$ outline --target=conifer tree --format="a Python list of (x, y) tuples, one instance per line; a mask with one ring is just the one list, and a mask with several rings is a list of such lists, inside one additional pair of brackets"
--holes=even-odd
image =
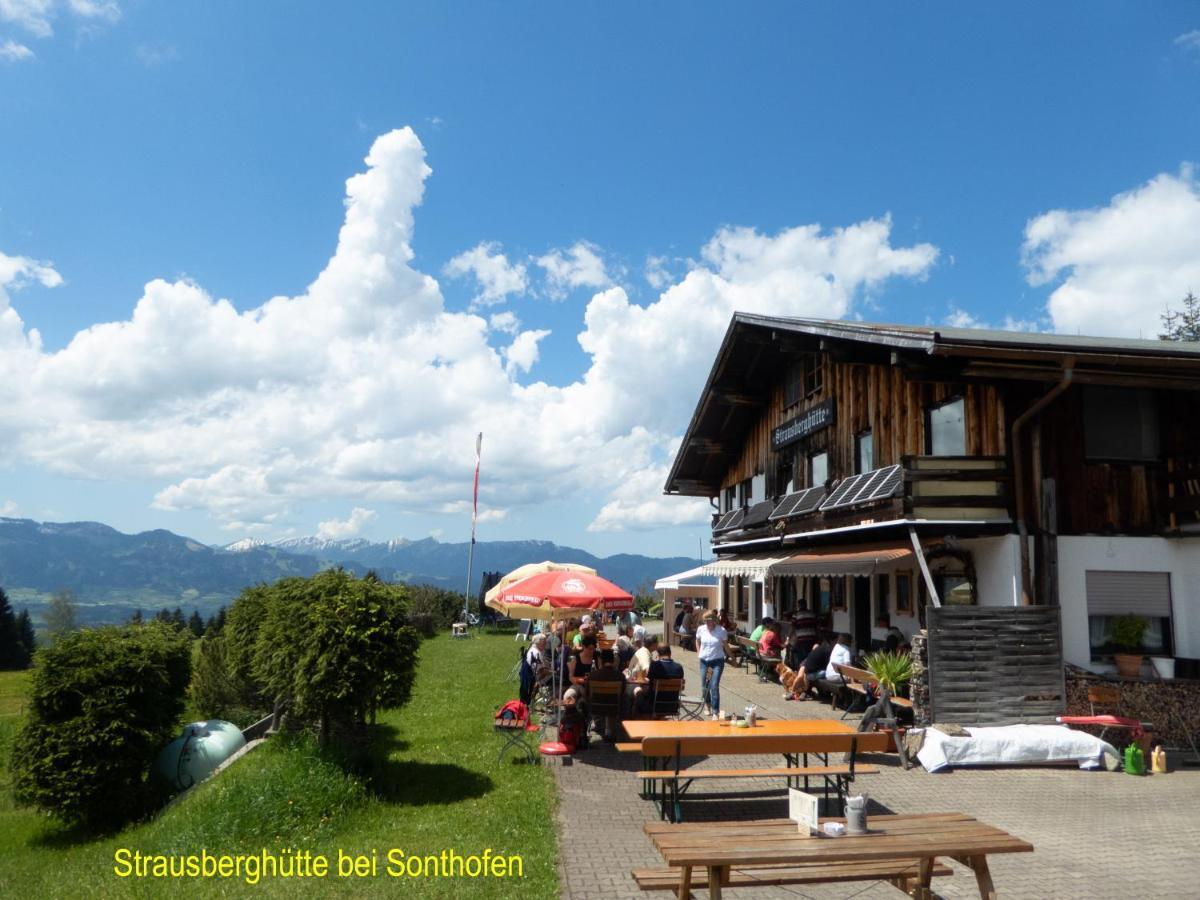
[(37, 647), (36, 635), (32, 620), (27, 608), (22, 608), (16, 619), (19, 637), (25, 649), (28, 661), (31, 663)]
[(7, 596), (4, 591), (0, 588), (0, 670), (13, 670), (26, 668), (28, 664), (28, 655), (21, 640), (16, 618)]
[(188, 626), (194, 637), (199, 638), (203, 636), (205, 629), (204, 623), (197, 610), (194, 610), (188, 621)]

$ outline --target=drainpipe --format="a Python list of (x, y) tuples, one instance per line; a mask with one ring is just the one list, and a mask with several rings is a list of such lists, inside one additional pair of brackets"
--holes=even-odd
[(1024, 478), (1020, 438), (1022, 429), (1026, 423), (1038, 414), (1070, 386), (1073, 376), (1073, 368), (1069, 364), (1063, 367), (1062, 379), (1014, 421), (1011, 432), (1011, 449), (1013, 460), (1014, 488), (1016, 503), (1016, 514), (1019, 539), (1019, 551), (1023, 605), (1032, 605), (1032, 588), (1026, 519)]

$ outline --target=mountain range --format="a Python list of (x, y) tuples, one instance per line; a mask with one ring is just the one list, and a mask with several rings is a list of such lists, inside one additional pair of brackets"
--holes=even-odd
[[(291, 538), (270, 543), (248, 538), (218, 548), (161, 529), (130, 535), (96, 522), (52, 523), (0, 517), (0, 583), (16, 607), (28, 606), (36, 621), (53, 592), (70, 590), (78, 603), (81, 625), (124, 621), (138, 609), (148, 612), (180, 606), (188, 613), (195, 608), (206, 617), (233, 599), (246, 586), (294, 575), (309, 576), (324, 568), (338, 565), (360, 574), (373, 569), (384, 580), (428, 584), (460, 591), (466, 579), (468, 543), (444, 543), (433, 539), (372, 542), (361, 539), (331, 540), (315, 537)], [(657, 558), (625, 553), (604, 558), (547, 541), (480, 541), (475, 545), (473, 591), (477, 591), (483, 572), (507, 572), (527, 562), (551, 560), (586, 564), (632, 593), (648, 581), (695, 566), (698, 560), (683, 557)]]

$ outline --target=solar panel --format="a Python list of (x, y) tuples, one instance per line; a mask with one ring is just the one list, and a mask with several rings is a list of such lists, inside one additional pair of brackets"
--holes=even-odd
[(756, 504), (749, 508), (741, 524), (742, 528), (747, 529), (759, 526), (766, 523), (774, 505), (768, 500), (764, 500)]
[(793, 510), (792, 515), (800, 515), (812, 512), (818, 509), (819, 505), (826, 495), (826, 489), (824, 485), (820, 485), (808, 489), (802, 493), (802, 497)]
[(826, 501), (819, 506), (822, 511), (847, 507), (890, 497), (895, 493), (902, 483), (902, 466), (895, 465), (852, 476), (844, 479)]
[(794, 508), (803, 497), (806, 491), (802, 490), (788, 494), (781, 499), (769, 517), (770, 522), (785, 518), (793, 514)]
[(712, 529), (715, 532), (723, 531), (728, 527), (728, 523), (732, 520), (735, 514), (739, 510), (730, 510), (722, 515)]
[(718, 523), (718, 528), (714, 528), (714, 533), (734, 530), (740, 526), (745, 516), (746, 510), (743, 508), (739, 508), (730, 512), (722, 521)]
[(862, 476), (856, 475), (843, 479), (823, 503), (821, 504), (820, 509), (824, 510), (842, 505), (842, 501), (847, 494), (852, 490), (856, 490), (860, 483), (859, 480)]
[(792, 493), (785, 496), (776, 507), (774, 512), (769, 517), (769, 521), (776, 521), (790, 517), (811, 513), (817, 509), (826, 492), (824, 485), (820, 485)]

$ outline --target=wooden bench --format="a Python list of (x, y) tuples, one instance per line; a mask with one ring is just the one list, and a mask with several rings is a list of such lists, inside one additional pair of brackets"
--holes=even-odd
[[(635, 775), (643, 784), (642, 796), (659, 801), (661, 817), (675, 823), (681, 820), (680, 800), (694, 781), (746, 778), (784, 778), (789, 786), (809, 788), (810, 778), (819, 778), (827, 800), (831, 787), (843, 807), (847, 787), (858, 774), (876, 774), (879, 767), (857, 765), (857, 753), (862, 752), (888, 752), (890, 745), (889, 735), (881, 733), (818, 735), (771, 735), (737, 734), (697, 737), (646, 737), (641, 744), (642, 757), (662, 761), (662, 767), (648, 767)], [(786, 766), (736, 769), (686, 768), (682, 762), (685, 757), (778, 754), (785, 758)], [(846, 753), (845, 763), (830, 764), (828, 757), (832, 753)], [(810, 753), (821, 758), (821, 764), (809, 766), (808, 759)]]
[[(909, 883), (919, 874), (912, 860), (881, 860), (869, 862), (835, 862), (811, 864), (768, 866), (735, 866), (730, 868), (726, 887), (756, 887), (861, 881), (887, 881), (905, 892), (909, 891)], [(680, 875), (677, 868), (633, 869), (633, 877), (640, 888), (647, 891), (664, 890), (676, 891), (679, 886)], [(944, 864), (939, 863), (932, 866), (931, 875), (939, 877), (953, 875), (953, 870)], [(721, 826), (725, 823), (707, 823)]]
[[(842, 675), (844, 682), (839, 686), (844, 690), (853, 692), (869, 700), (878, 696), (878, 683), (874, 675), (869, 671), (844, 664), (835, 663), (834, 668)], [(892, 694), (888, 701), (895, 707), (912, 709), (912, 701)], [(823, 684), (836, 686), (837, 682), (830, 682), (826, 680)], [(848, 713), (853, 704), (847, 707), (846, 713)], [(834, 693), (834, 703), (838, 695)]]

